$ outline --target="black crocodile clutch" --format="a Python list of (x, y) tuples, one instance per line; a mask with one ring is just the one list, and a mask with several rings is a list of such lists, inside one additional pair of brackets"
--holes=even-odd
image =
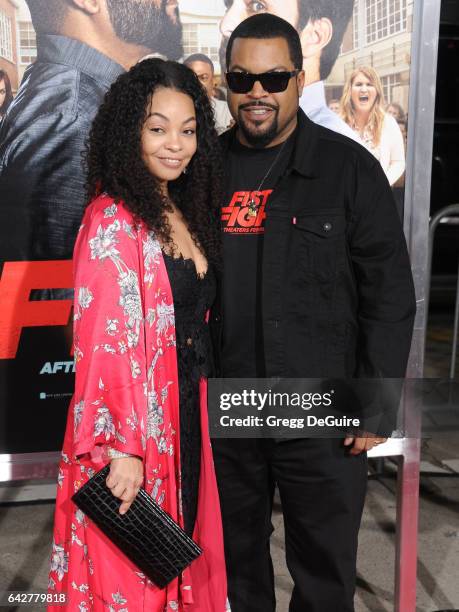
[(113, 495), (105, 483), (111, 466), (107, 465), (98, 472), (71, 497), (73, 501), (147, 577), (158, 587), (163, 588), (176, 577), (196, 558), (202, 553), (201, 549), (159, 505), (141, 488), (130, 508), (123, 516), (119, 514), (120, 500)]

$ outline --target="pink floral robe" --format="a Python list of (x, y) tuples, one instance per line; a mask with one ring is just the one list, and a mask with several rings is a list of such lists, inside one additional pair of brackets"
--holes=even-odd
[(159, 243), (143, 224), (137, 224), (125, 207), (103, 193), (87, 208), (76, 243), (74, 254), (75, 309), (74, 314), (74, 352), (76, 363), (76, 386), (69, 412), (59, 472), (49, 590), (54, 593), (67, 593), (67, 607), (50, 606), (48, 610), (131, 612), (149, 611), (224, 612), (226, 605), (226, 580), (220, 510), (208, 431), (205, 382), (201, 381), (201, 419), (202, 435), (201, 468), (197, 516), (193, 538), (205, 551), (180, 577), (161, 590), (148, 580), (70, 500), (73, 493), (107, 462), (105, 452), (107, 445), (119, 450), (137, 455), (143, 459), (146, 491), (183, 527), (180, 499), (180, 464), (178, 380), (172, 293)]

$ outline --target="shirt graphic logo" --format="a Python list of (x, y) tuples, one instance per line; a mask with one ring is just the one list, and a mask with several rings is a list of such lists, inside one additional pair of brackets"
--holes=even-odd
[[(267, 201), (273, 190), (270, 189), (262, 191), (235, 191), (228, 206), (222, 207), (222, 212), (221, 217), (224, 233), (251, 234), (260, 234), (264, 233), (264, 221), (266, 217), (265, 209)], [(258, 213), (254, 216), (249, 214), (249, 204), (253, 198)]]

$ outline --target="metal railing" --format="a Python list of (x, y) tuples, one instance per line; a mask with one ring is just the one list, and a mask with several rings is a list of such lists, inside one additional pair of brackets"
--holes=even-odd
[[(404, 402), (404, 427), (411, 432), (418, 432), (417, 436), (399, 439), (389, 439), (386, 443), (374, 448), (367, 455), (372, 458), (395, 457), (398, 467), (397, 482), (396, 558), (395, 569), (395, 589), (394, 608), (395, 612), (415, 612), (416, 606), (417, 525), (418, 519), (421, 428), (421, 417), (413, 402), (408, 396)], [(433, 246), (435, 233), (439, 224), (456, 225), (459, 214), (459, 204), (455, 204), (442, 209), (432, 217), (429, 225), (427, 266), (425, 280), (425, 296), (426, 314), (429, 306)], [(457, 352), (457, 340), (459, 329), (459, 272), (458, 274), (455, 307), (453, 341), (450, 369), (450, 379), (454, 378)]]
[[(455, 204), (444, 207), (440, 210), (432, 217), (429, 225), (428, 248), (428, 258), (425, 295), (426, 305), (426, 312), (428, 313), (430, 295), (430, 291), (432, 268), (433, 248), (436, 230), (440, 224), (445, 225), (457, 225), (457, 219), (454, 218), (459, 215), (459, 204)], [(454, 314), (454, 321), (451, 356), (449, 378), (453, 379), (455, 375), (457, 355), (457, 343), (459, 328), (459, 256), (458, 258), (458, 275), (456, 281), (456, 290)]]

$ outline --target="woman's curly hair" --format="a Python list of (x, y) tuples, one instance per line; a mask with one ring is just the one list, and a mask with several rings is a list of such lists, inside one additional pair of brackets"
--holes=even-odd
[(215, 128), (212, 108), (208, 97), (195, 74), (188, 67), (175, 62), (153, 58), (142, 61), (118, 78), (107, 93), (92, 126), (86, 150), (87, 180), (87, 196), (89, 202), (105, 191), (117, 201), (122, 201), (135, 217), (143, 221), (173, 251), (170, 233), (171, 228), (165, 213), (170, 208), (170, 204), (160, 190), (159, 183), (146, 167), (141, 155), (141, 130), (147, 118), (149, 103), (156, 89), (161, 87), (170, 88), (190, 96), (194, 104), (197, 123), (197, 150), (187, 167), (187, 171), (176, 180), (169, 183), (169, 193), (174, 203), (183, 214), (193, 239), (203, 250), (210, 263), (220, 268), (220, 238), (219, 213), (223, 174), (220, 148)]

